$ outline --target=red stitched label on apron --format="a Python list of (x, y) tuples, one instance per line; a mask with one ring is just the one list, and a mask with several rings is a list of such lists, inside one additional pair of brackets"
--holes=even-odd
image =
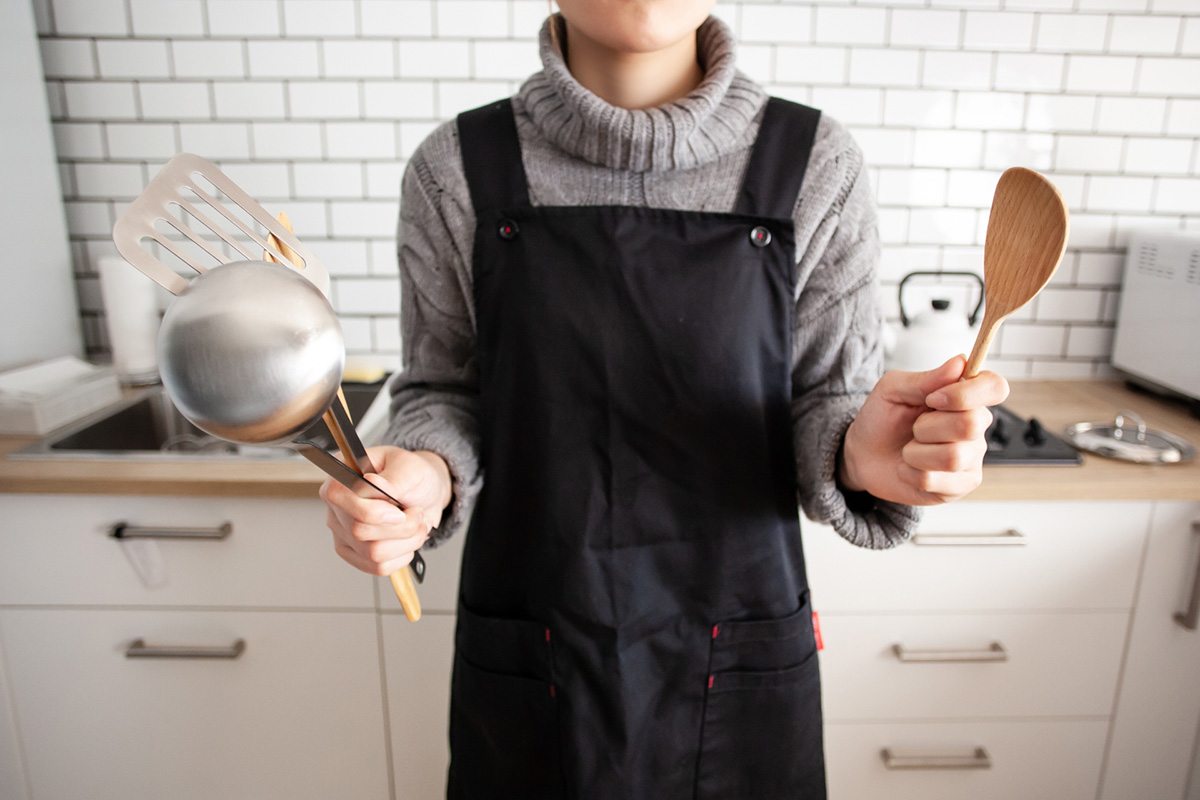
[(823, 650), (823, 638), (821, 632), (818, 613), (814, 610), (812, 614), (812, 619), (817, 651)]

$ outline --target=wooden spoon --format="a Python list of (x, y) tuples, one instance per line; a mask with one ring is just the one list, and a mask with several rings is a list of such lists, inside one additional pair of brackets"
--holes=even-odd
[[(421, 610), (419, 598), (409, 569), (401, 569), (388, 576), (409, 622), (420, 620)], [(356, 463), (354, 453), (332, 410), (325, 412), (323, 419), (339, 448), (345, 462), (352, 466)], [(268, 243), (299, 269), (300, 260), (292, 249), (272, 234), (268, 238)], [(294, 231), (286, 212), (279, 212), (277, 219), (289, 232)], [(346, 411), (346, 418), (349, 419), (349, 411), (343, 391), (339, 386), (338, 393), (338, 400)], [(268, 251), (264, 251), (264, 260), (282, 263)]]
[(964, 373), (965, 378), (976, 377), (994, 336), (1005, 319), (1033, 299), (1050, 280), (1062, 259), (1068, 237), (1069, 215), (1066, 205), (1057, 187), (1037, 171), (1014, 166), (1003, 173), (996, 188), (987, 229), (984, 254), (985, 308), (983, 321)]

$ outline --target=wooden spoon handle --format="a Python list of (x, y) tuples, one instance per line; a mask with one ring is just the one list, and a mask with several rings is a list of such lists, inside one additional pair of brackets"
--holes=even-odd
[(969, 357), (963, 375), (964, 379), (974, 378), (978, 375), (996, 332), (999, 330), (1002, 320), (991, 321), (986, 314)]
[(421, 607), (410, 569), (405, 568), (389, 574), (389, 578), (408, 620), (414, 622), (419, 620), (421, 616)]
[[(416, 622), (421, 617), (421, 606), (409, 568), (403, 568), (388, 576), (408, 620)], [(357, 471), (355, 455), (332, 410), (328, 410), (322, 417), (335, 441), (346, 464)], [(268, 244), (274, 247), (295, 266), (299, 268), (299, 260), (292, 249), (272, 234), (268, 238)], [(289, 232), (294, 232), (286, 212), (280, 212), (277, 219)], [(350, 418), (348, 406), (342, 390), (339, 386), (337, 397), (346, 413), (346, 418)], [(277, 259), (268, 251), (264, 251), (264, 260), (279, 263)]]

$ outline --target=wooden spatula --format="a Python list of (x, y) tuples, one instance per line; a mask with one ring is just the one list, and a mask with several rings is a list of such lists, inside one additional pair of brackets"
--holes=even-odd
[(965, 378), (976, 377), (994, 336), (1003, 321), (1034, 298), (1050, 280), (1063, 257), (1069, 229), (1069, 212), (1057, 187), (1037, 171), (1014, 166), (1003, 173), (996, 187), (985, 240), (984, 273), (986, 300), (983, 321), (964, 373)]

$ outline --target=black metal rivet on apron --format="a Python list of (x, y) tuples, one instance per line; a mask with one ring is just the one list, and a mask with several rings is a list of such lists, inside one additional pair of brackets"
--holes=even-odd
[[(792, 217), (820, 112), (773, 98), (767, 104), (734, 214), (623, 206), (532, 206), (513, 111), (507, 101), (459, 115), (458, 129), (467, 183), (477, 218), (472, 263), (479, 363), (479, 428), (484, 479), (464, 545), (451, 698), (449, 799), (520, 797), (524, 800), (825, 800), (819, 679), (797, 510), (790, 379), (797, 242)], [(496, 242), (518, 235), (512, 212), (522, 217), (521, 247)], [(747, 235), (759, 250), (747, 259)]]

